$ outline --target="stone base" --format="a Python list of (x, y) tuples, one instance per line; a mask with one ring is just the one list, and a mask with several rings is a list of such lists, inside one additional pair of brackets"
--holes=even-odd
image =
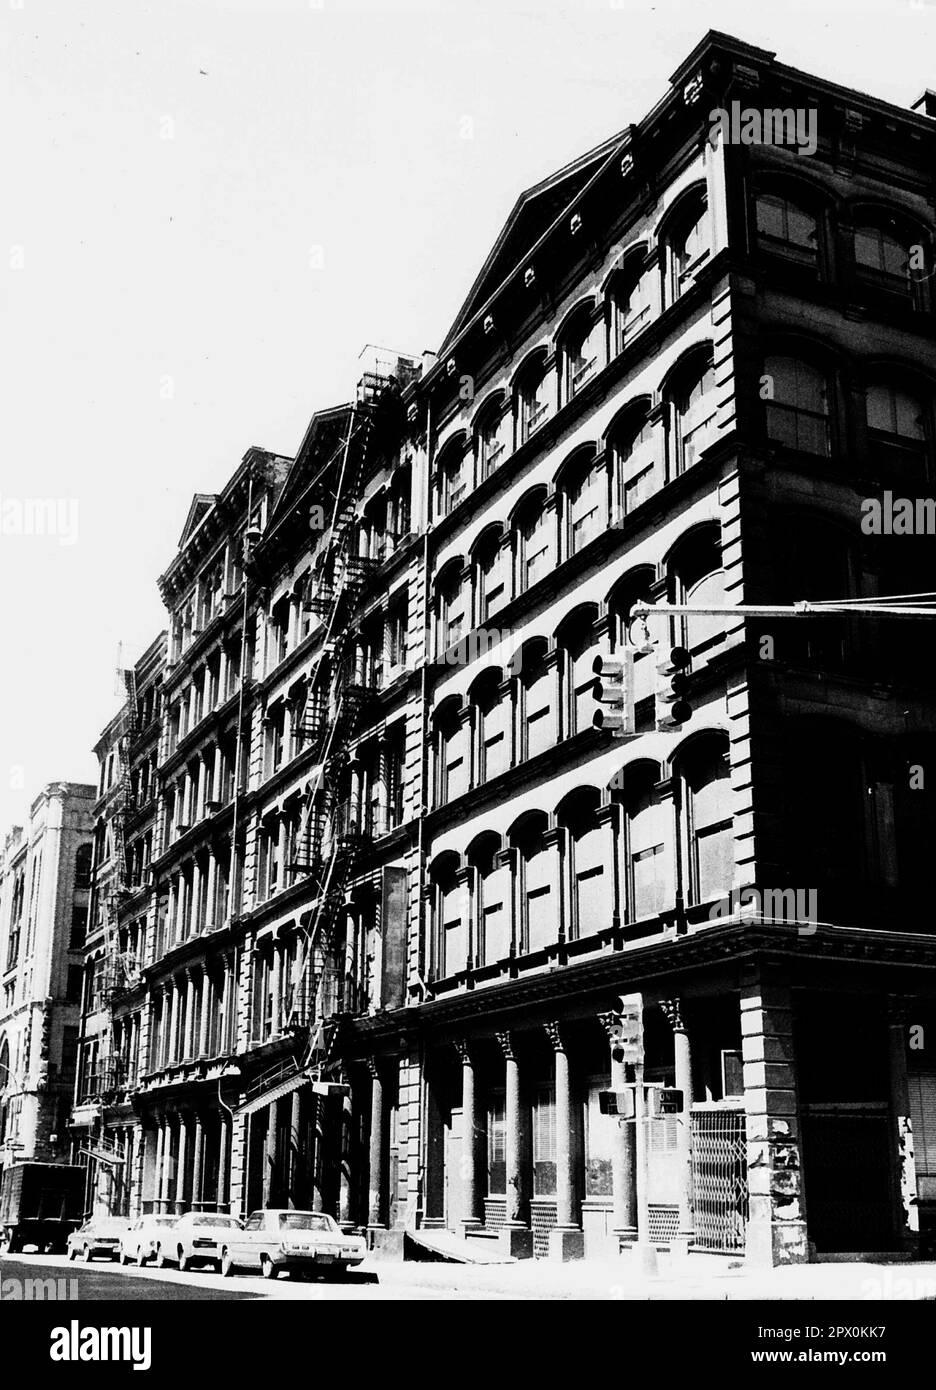
[(788, 1222), (752, 1221), (747, 1223), (744, 1262), (747, 1268), (770, 1268), (809, 1261), (809, 1247), (806, 1236), (805, 1221), (792, 1220)]
[(627, 1256), (630, 1271), (637, 1276), (650, 1278), (657, 1277), (659, 1270), (657, 1247), (649, 1241), (637, 1241), (630, 1246)]
[(521, 1227), (503, 1227), (498, 1232), (498, 1247), (503, 1253), (508, 1254), (517, 1259), (531, 1259), (533, 1255), (533, 1232), (529, 1228)]
[(585, 1251), (584, 1246), (584, 1234), (581, 1229), (555, 1228), (549, 1232), (548, 1256), (549, 1260), (567, 1261), (583, 1259)]
[(389, 1229), (378, 1227), (367, 1227), (367, 1240), (370, 1251), (375, 1258), (402, 1261), (404, 1257), (404, 1242), (405, 1232), (402, 1228), (394, 1229)]

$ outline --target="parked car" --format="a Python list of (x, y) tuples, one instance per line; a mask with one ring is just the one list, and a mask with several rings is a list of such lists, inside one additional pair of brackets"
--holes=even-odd
[(70, 1233), (67, 1240), (67, 1251), (68, 1259), (73, 1261), (80, 1255), (86, 1263), (99, 1254), (115, 1261), (119, 1257), (122, 1239), (130, 1227), (127, 1219), (109, 1216), (91, 1217), (78, 1228)]
[(120, 1254), (120, 1261), (123, 1266), (135, 1261), (139, 1267), (143, 1267), (149, 1259), (156, 1257), (167, 1231), (175, 1226), (178, 1218), (170, 1214), (149, 1214), (138, 1218), (125, 1233), (121, 1241)]
[(230, 1241), (241, 1228), (241, 1223), (237, 1218), (222, 1213), (202, 1212), (189, 1212), (180, 1217), (176, 1224), (173, 1240), (179, 1269), (184, 1272), (195, 1264), (210, 1265), (220, 1269), (221, 1251), (225, 1241)]
[(244, 1224), (243, 1230), (235, 1233), (222, 1245), (220, 1268), (221, 1275), (229, 1276), (235, 1267), (259, 1272), (266, 1278), (274, 1278), (284, 1269), (302, 1276), (315, 1272), (337, 1276), (365, 1259), (367, 1252), (365, 1241), (361, 1236), (343, 1234), (333, 1217), (321, 1212), (294, 1210), (267, 1209), (252, 1213)]

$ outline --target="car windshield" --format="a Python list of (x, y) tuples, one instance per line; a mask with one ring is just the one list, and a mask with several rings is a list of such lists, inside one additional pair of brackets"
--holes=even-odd
[(150, 1224), (158, 1226), (171, 1226), (176, 1224), (177, 1217), (172, 1216), (155, 1216), (150, 1219)]
[(331, 1217), (326, 1214), (320, 1213), (290, 1212), (280, 1214), (279, 1223), (281, 1229), (292, 1230), (333, 1231), (337, 1229), (336, 1225)]
[(127, 1223), (124, 1219), (118, 1218), (106, 1218), (96, 1223), (96, 1228), (102, 1231), (109, 1232), (116, 1232), (125, 1230), (127, 1227)]
[(228, 1228), (237, 1227), (239, 1223), (232, 1217), (221, 1214), (205, 1214), (194, 1217), (193, 1224), (197, 1226), (219, 1227)]

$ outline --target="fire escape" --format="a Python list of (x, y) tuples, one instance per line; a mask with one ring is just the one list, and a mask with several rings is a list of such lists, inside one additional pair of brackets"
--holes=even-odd
[(342, 941), (338, 927), (348, 885), (367, 853), (371, 836), (363, 808), (351, 799), (346, 782), (349, 744), (357, 730), (361, 715), (375, 692), (374, 683), (356, 651), (354, 613), (378, 561), (357, 553), (356, 503), (361, 494), (368, 461), (386, 432), (394, 433), (399, 395), (384, 375), (372, 372), (362, 376), (350, 417), (334, 499), (331, 528), (315, 582), (306, 597), (306, 608), (326, 626), (321, 651), (312, 676), (300, 736), (305, 747), (314, 749), (319, 769), (308, 799), (289, 867), (296, 874), (306, 875), (315, 892), (311, 918), (304, 931), (283, 1012), (283, 1031), (293, 1036), (295, 1053), (260, 1076), (247, 1090), (236, 1116), (250, 1115), (308, 1082), (318, 1091), (328, 1090), (327, 1076), (334, 1073)]

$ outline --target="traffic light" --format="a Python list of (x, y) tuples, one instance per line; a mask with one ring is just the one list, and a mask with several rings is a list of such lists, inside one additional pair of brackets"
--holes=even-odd
[(680, 645), (670, 648), (669, 654), (658, 662), (655, 692), (655, 722), (657, 730), (663, 731), (679, 727), (691, 717), (692, 707), (686, 697), (689, 684), (689, 677), (685, 669), (691, 660), (688, 650)]
[(619, 657), (599, 656), (595, 658), (592, 668), (597, 678), (594, 683), (593, 694), (597, 707), (592, 716), (592, 727), (611, 733), (616, 738), (634, 736), (635, 730), (633, 667), (634, 655), (632, 649), (624, 648)]

